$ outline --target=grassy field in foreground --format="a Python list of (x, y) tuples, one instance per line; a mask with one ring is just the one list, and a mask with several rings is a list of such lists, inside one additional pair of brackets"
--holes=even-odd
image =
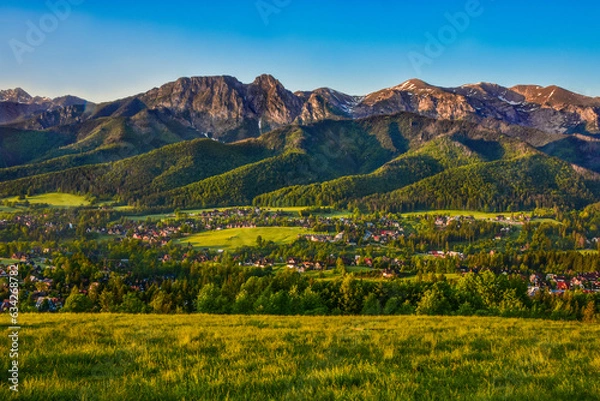
[[(66, 193), (47, 193), (45, 194), (37, 195), (29, 197), (25, 197), (30, 204), (48, 204), (54, 207), (69, 207), (88, 206), (90, 203), (82, 196), (75, 195)], [(18, 197), (14, 197), (13, 198), (3, 199), (11, 202), (19, 202)]]
[[(449, 317), (282, 317), (182, 315), (121, 315), (27, 314), (21, 316), (20, 351), (20, 399), (29, 400), (342, 400), (597, 400), (600, 392), (600, 326), (548, 321)], [(11, 399), (5, 377), (0, 390), (0, 399)], [(9, 339), (3, 334), (0, 353), (7, 356)], [(7, 374), (9, 358), (1, 358), (1, 370)]]
[(257, 228), (244, 228), (205, 232), (180, 239), (178, 242), (184, 245), (191, 243), (195, 247), (201, 248), (224, 249), (233, 249), (243, 246), (255, 246), (258, 235), (266, 241), (272, 241), (278, 244), (288, 244), (294, 242), (297, 238), (299, 234), (309, 234), (310, 231), (302, 228), (294, 227), (261, 227)]

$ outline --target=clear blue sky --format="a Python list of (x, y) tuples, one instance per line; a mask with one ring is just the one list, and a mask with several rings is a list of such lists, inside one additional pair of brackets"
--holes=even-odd
[[(56, 96), (69, 93), (97, 101), (111, 100), (144, 91), (183, 76), (232, 75), (247, 83), (262, 73), (274, 74), (290, 90), (307, 90), (327, 86), (352, 94), (360, 95), (417, 77), (434, 84), (448, 86), (484, 81), (510, 86), (521, 83), (556, 84), (590, 96), (600, 96), (600, 43), (598, 31), (599, 1), (570, 2), (542, 1), (480, 0), (482, 13), (470, 19), (468, 26), (447, 41), (443, 51), (416, 70), (408, 57), (411, 51), (426, 55), (427, 33), (437, 37), (441, 29), (450, 25), (444, 14), (462, 12), (471, 0), (392, 1), (374, 0), (265, 0), (260, 4), (275, 7), (259, 13), (256, 0), (186, 1), (179, 0), (157, 1), (69, 0), (78, 3), (64, 20), (48, 18), (51, 11), (44, 0), (3, 0), (0, 5), (0, 88), (22, 87), (33, 94)], [(27, 38), (29, 21), (39, 29), (41, 19), (49, 33), (42, 40)], [(13, 49), (17, 42), (20, 47), (20, 64)]]

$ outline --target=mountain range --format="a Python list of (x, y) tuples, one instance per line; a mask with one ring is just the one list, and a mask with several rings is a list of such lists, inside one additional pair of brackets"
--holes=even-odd
[(0, 123), (27, 129), (46, 129), (105, 118), (134, 117), (149, 113), (175, 121), (199, 134), (227, 142), (257, 136), (272, 129), (291, 124), (307, 124), (328, 119), (356, 119), (379, 115), (388, 115), (400, 112), (409, 112), (439, 119), (465, 120), (490, 124), (500, 122), (534, 128), (551, 133), (568, 133), (595, 134), (600, 132), (600, 99), (583, 96), (556, 86), (542, 87), (534, 85), (520, 85), (509, 88), (487, 83), (470, 84), (455, 88), (446, 88), (430, 85), (418, 79), (413, 79), (391, 88), (385, 89), (363, 96), (352, 96), (327, 88), (320, 88), (313, 91), (292, 93), (271, 75), (261, 75), (252, 84), (243, 84), (235, 78), (227, 76), (183, 78), (138, 95), (108, 103), (94, 104), (73, 96), (66, 96), (54, 99), (31, 96), (20, 88), (0, 92)]
[[(269, 205), (354, 205), (376, 209), (415, 208), (445, 206), (492, 209), (496, 210), (558, 204), (577, 206), (596, 201), (596, 184), (600, 170), (599, 146), (600, 122), (600, 98), (586, 97), (555, 86), (520, 85), (510, 88), (484, 82), (446, 89), (414, 79), (358, 98), (327, 88), (292, 93), (271, 75), (262, 75), (248, 85), (228, 76), (184, 78), (129, 98), (97, 104), (72, 96), (53, 99), (32, 96), (21, 89), (0, 91), (0, 176), (0, 196), (58, 190), (91, 194), (100, 198), (113, 198), (147, 207), (215, 206), (253, 203)], [(496, 174), (493, 169), (502, 169), (511, 175)], [(483, 193), (473, 195), (482, 185)]]

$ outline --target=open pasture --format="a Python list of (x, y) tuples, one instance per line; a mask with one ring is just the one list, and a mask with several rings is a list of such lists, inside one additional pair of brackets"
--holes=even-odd
[[(569, 322), (470, 317), (288, 317), (177, 315), (55, 314), (26, 314), (21, 316), (20, 351), (20, 399), (29, 400), (333, 400), (596, 400), (600, 391), (600, 326)], [(0, 386), (0, 399), (11, 399), (7, 385)], [(0, 353), (8, 353), (8, 339), (0, 341)], [(2, 371), (7, 372), (9, 359), (1, 358)]]

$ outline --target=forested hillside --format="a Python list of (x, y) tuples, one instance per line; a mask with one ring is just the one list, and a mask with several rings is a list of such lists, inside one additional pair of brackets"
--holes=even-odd
[(585, 181), (568, 163), (539, 154), (519, 158), (479, 164), (450, 169), (432, 177), (427, 178), (403, 189), (384, 194), (377, 194), (358, 202), (373, 210), (398, 211), (409, 211), (423, 209), (459, 209), (493, 211), (525, 210), (538, 207), (553, 207), (557, 206), (573, 208), (579, 208), (593, 202), (597, 197), (588, 187)]
[[(594, 157), (586, 151), (595, 149), (595, 139), (584, 140), (582, 136), (555, 140), (558, 134), (551, 135), (522, 127), (502, 126), (500, 131), (470, 122), (432, 119), (408, 113), (370, 117), (359, 120), (327, 120), (305, 125), (290, 125), (266, 133), (259, 137), (226, 144), (206, 138), (193, 140), (194, 131), (166, 118), (157, 111), (145, 110), (129, 117), (123, 104), (123, 116), (99, 118), (85, 123), (85, 129), (60, 136), (53, 136), (46, 132), (32, 132), (29, 139), (5, 128), (4, 142), (22, 149), (21, 164), (0, 170), (0, 197), (51, 192), (66, 192), (87, 195), (97, 200), (114, 201), (139, 207), (164, 209), (244, 205), (361, 207), (373, 210), (408, 210), (447, 207), (502, 211), (510, 209), (559, 205), (580, 207), (598, 200), (599, 183), (597, 174), (585, 167), (598, 167)], [(144, 121), (148, 129), (142, 130), (132, 120)]]

